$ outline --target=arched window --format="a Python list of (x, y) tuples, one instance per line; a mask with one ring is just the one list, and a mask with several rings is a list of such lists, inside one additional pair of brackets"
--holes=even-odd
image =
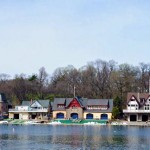
[(108, 115), (106, 114), (101, 114), (101, 119), (104, 120), (108, 120)]
[(86, 117), (86, 119), (93, 119), (93, 114), (87, 114)]
[(59, 119), (63, 119), (64, 117), (64, 113), (57, 113), (56, 118)]
[(72, 113), (71, 116), (72, 119), (78, 119), (78, 114), (76, 113)]

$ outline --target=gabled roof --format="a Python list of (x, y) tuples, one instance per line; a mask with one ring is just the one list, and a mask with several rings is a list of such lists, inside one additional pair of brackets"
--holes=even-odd
[(48, 107), (50, 104), (50, 100), (36, 100), (44, 107)]
[(78, 97), (74, 97), (76, 98), (67, 98), (66, 100), (67, 104), (66, 102), (66, 107), (68, 107), (71, 102), (75, 99), (77, 100), (81, 107), (84, 107), (84, 103), (82, 98)]
[[(132, 97), (133, 95), (136, 99), (136, 100), (138, 103), (141, 109), (142, 109), (145, 104), (145, 103), (149, 96), (149, 93), (128, 93), (127, 96), (127, 105), (128, 103)], [(140, 101), (142, 100), (143, 102)], [(143, 101), (143, 100), (144, 100), (145, 101)]]
[(85, 104), (83, 99), (82, 98), (78, 98), (77, 96), (78, 102), (79, 102), (81, 107), (85, 107), (85, 105), (83, 104)]
[[(90, 112), (98, 112), (100, 111), (105, 113), (106, 112), (112, 112), (113, 104), (113, 99), (90, 99), (80, 98), (76, 97), (77, 100), (84, 109), (85, 107), (85, 111)], [(55, 98), (52, 106), (52, 110), (58, 110), (56, 111), (60, 110), (61, 112), (61, 110), (65, 111), (65, 110), (69, 105), (74, 98)], [(106, 110), (86, 110), (86, 107), (90, 105), (109, 105), (109, 108)], [(64, 104), (65, 107), (63, 108), (58, 108), (58, 106), (57, 108), (58, 104)]]
[(68, 107), (71, 102), (73, 99), (74, 98), (66, 98), (66, 107)]
[(147, 98), (149, 95), (149, 93), (140, 93), (130, 92), (132, 93), (128, 93), (127, 96), (127, 101), (134, 95), (137, 99), (138, 101), (138, 97), (141, 98), (147, 99)]
[(34, 100), (32, 101), (22, 101), (22, 106), (31, 106), (33, 103), (37, 101), (42, 107), (48, 107), (50, 105), (50, 101), (48, 100)]
[(132, 95), (129, 99), (128, 98), (127, 105), (131, 100), (133, 96), (135, 100), (138, 104), (139, 106), (140, 104), (140, 103), (138, 99), (136, 99), (138, 98), (134, 96), (136, 95)]
[(40, 100), (33, 100), (32, 105), (31, 103), (30, 107), (43, 107), (39, 101)]
[(146, 100), (150, 99), (150, 93), (147, 98), (146, 99)]

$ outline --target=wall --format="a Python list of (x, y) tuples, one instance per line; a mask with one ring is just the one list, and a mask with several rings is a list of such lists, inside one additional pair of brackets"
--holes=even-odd
[(86, 115), (89, 114), (93, 114), (93, 119), (100, 119), (101, 115), (102, 114), (107, 114), (108, 115), (108, 119), (111, 119), (112, 117), (112, 113), (90, 113), (92, 112), (88, 113), (90, 112), (84, 112), (83, 117), (85, 119), (86, 119)]
[(66, 111), (53, 111), (52, 114), (53, 115), (52, 118), (55, 119), (58, 112), (59, 113), (64, 113), (64, 118), (66, 118)]
[(28, 120), (29, 118), (29, 114), (27, 113), (19, 113), (19, 119)]
[(66, 113), (67, 117), (66, 115), (67, 118), (71, 118), (71, 114), (73, 113), (77, 113), (78, 114), (78, 118), (81, 119), (83, 118), (83, 109), (80, 107), (73, 108), (71, 107), (68, 109), (66, 109)]
[(14, 113), (9, 113), (9, 117), (10, 119), (14, 118)]
[[(127, 105), (127, 109), (130, 110), (135, 110), (139, 109), (138, 103), (135, 101), (130, 101), (128, 104), (131, 106), (129, 106)], [(133, 106), (130, 105), (135, 105)], [(136, 105), (137, 105), (137, 106), (136, 107)]]

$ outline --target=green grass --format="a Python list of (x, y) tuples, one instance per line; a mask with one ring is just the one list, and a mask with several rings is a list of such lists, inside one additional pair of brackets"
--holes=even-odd
[[(23, 123), (26, 121), (17, 119), (13, 120), (11, 119), (9, 122), (12, 124), (25, 124)], [(8, 120), (7, 119), (7, 121), (8, 121)]]

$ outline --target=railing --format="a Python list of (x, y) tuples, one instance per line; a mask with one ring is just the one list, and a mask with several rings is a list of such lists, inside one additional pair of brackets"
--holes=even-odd
[(150, 113), (150, 110), (129, 110), (125, 109), (124, 108), (123, 113)]
[(35, 109), (33, 108), (29, 108), (27, 109), (9, 109), (9, 112), (48, 112), (48, 108)]

